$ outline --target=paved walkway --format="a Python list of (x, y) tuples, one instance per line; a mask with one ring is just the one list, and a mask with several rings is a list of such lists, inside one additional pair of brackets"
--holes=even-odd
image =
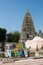
[(0, 65), (43, 65), (43, 59), (27, 59), (25, 60), (21, 60), (10, 63), (3, 63), (3, 61), (0, 61)]

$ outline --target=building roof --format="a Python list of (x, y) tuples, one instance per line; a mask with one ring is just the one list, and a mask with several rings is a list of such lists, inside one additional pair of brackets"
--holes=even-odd
[(30, 48), (29, 47), (36, 49), (37, 45), (39, 49), (40, 48), (43, 46), (43, 38), (41, 38), (37, 36), (36, 37), (35, 36), (33, 40), (28, 40), (25, 42), (26, 48)]

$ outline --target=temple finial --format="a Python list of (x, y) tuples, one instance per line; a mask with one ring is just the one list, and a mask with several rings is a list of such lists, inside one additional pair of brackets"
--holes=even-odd
[(29, 10), (27, 8), (25, 13), (30, 15)]
[(26, 13), (29, 13), (29, 11), (30, 10), (26, 9)]

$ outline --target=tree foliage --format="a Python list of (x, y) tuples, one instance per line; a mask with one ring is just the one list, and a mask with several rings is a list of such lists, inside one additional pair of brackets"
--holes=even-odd
[(10, 42), (14, 42), (18, 43), (20, 38), (20, 33), (17, 31), (13, 33), (8, 33), (7, 36), (7, 41)]
[(0, 42), (6, 40), (6, 29), (4, 29), (0, 28)]
[(6, 39), (6, 31), (7, 33), (6, 29), (2, 28), (0, 28), (0, 40), (2, 47), (1, 45), (1, 50), (4, 51), (5, 46), (5, 42), (4, 42)]
[(13, 34), (12, 33), (8, 33), (7, 36), (7, 42), (13, 42)]
[(13, 38), (13, 42), (14, 42), (18, 43), (20, 38), (20, 34), (17, 30), (16, 32), (14, 32)]

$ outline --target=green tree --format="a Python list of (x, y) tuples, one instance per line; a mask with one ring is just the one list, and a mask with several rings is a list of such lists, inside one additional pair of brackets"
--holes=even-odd
[(5, 51), (5, 41), (2, 41), (1, 45), (2, 43), (2, 49), (0, 50)]
[(14, 31), (13, 38), (13, 42), (18, 43), (20, 38), (20, 34), (17, 30), (15, 33)]
[(0, 42), (6, 40), (6, 29), (2, 28), (0, 28)]
[(7, 42), (13, 42), (18, 43), (20, 38), (20, 33), (17, 31), (13, 32), (15, 33), (8, 33), (7, 36)]
[(1, 50), (4, 51), (5, 46), (5, 42), (4, 42), (6, 39), (6, 31), (7, 33), (6, 29), (2, 28), (0, 28), (0, 41), (2, 46)]
[(13, 42), (13, 33), (8, 33), (7, 36), (7, 42)]

